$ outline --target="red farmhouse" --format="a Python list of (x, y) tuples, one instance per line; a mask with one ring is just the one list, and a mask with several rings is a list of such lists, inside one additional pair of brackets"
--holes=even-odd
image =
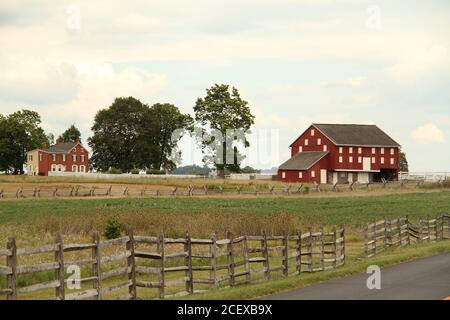
[(58, 172), (88, 172), (88, 167), (89, 153), (82, 145), (80, 141), (78, 140), (74, 142), (61, 142), (61, 139), (57, 139), (56, 144), (52, 146), (48, 147), (44, 144), (41, 149), (37, 149), (27, 152), (27, 171), (28, 175), (39, 175), (48, 176), (49, 171)]
[(278, 180), (288, 182), (299, 182), (325, 184), (346, 183), (359, 182), (364, 183), (385, 180), (398, 180), (399, 152), (400, 145), (375, 125), (333, 124), (313, 124), (291, 144), (291, 158), (280, 166), (278, 172)]

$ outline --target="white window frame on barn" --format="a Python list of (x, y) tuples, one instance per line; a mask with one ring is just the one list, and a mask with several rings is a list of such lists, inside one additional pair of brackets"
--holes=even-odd
[(84, 155), (79, 156), (81, 157), (81, 162), (84, 162)]
[(72, 172), (77, 172), (78, 170), (77, 166), (76, 165), (72, 165)]
[(376, 154), (376, 148), (372, 148), (372, 154)]
[(353, 147), (349, 147), (349, 153), (353, 153)]
[(309, 142), (308, 138), (307, 140), (306, 138), (305, 141), (304, 145), (307, 146), (308, 146)]
[(299, 146), (299, 152), (303, 152), (303, 147), (301, 146)]
[(372, 157), (372, 162), (371, 160), (372, 164), (374, 164), (376, 163), (376, 158), (374, 157)]
[(362, 158), (360, 155), (358, 158), (358, 163), (362, 164), (360, 163), (362, 163)]
[(341, 156), (339, 156), (339, 163), (343, 163), (343, 157)]
[(87, 172), (85, 170), (85, 166), (84, 165), (80, 165), (80, 172), (85, 173), (83, 172)]
[(393, 148), (392, 147), (390, 152), (392, 156), (393, 155), (395, 154), (395, 149)]
[(395, 161), (394, 162), (394, 158), (391, 158), (390, 160), (390, 164), (393, 165), (394, 165)]
[(321, 138), (318, 138), (317, 140), (317, 144), (320, 145), (321, 145)]
[(323, 151), (326, 151), (324, 152), (328, 151), (327, 145), (323, 145)]
[(77, 156), (76, 155), (72, 155), (72, 161), (75, 162), (77, 161)]
[(314, 178), (315, 178), (315, 172), (313, 169), (311, 172), (311, 177)]
[(65, 162), (66, 160), (66, 154), (63, 154), (62, 157), (62, 161)]
[(315, 134), (315, 130), (313, 129), (311, 129), (311, 136), (314, 136)]
[(349, 163), (353, 163), (353, 158), (351, 155), (349, 158)]
[(343, 147), (339, 147), (339, 153), (342, 154), (343, 152)]
[(381, 148), (381, 154), (384, 155), (385, 153), (385, 148)]
[(52, 161), (56, 161), (56, 154), (52, 154)]
[(381, 157), (381, 164), (384, 164), (385, 162), (385, 158), (383, 157)]
[(303, 177), (303, 172), (300, 171), (299, 174), (299, 178), (302, 179)]
[(362, 154), (362, 149), (360, 146), (358, 149), (358, 154)]

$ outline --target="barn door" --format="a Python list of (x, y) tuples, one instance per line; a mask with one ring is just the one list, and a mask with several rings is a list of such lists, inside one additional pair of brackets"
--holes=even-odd
[(320, 179), (320, 183), (322, 184), (326, 184), (327, 182), (327, 170), (325, 169), (321, 169), (320, 173), (321, 173)]
[(366, 171), (370, 171), (371, 169), (371, 158), (369, 157), (364, 157), (363, 160), (363, 170)]

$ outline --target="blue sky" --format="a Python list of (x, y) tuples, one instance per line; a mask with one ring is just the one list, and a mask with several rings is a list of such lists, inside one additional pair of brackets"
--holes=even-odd
[[(225, 83), (236, 86), (250, 105), (256, 117), (255, 133), (265, 129), (276, 130), (278, 142), (258, 166), (263, 167), (277, 166), (289, 157), (289, 145), (311, 122), (356, 123), (375, 123), (400, 143), (406, 151), (412, 171), (450, 171), (450, 3), (446, 1), (420, 1), (294, 0), (164, 1), (142, 0), (122, 2), (100, 1), (23, 1), (2, 0), (0, 7), (0, 112), (9, 113), (24, 107), (34, 109), (42, 115), (44, 129), (57, 135), (74, 122), (80, 128), (85, 139), (91, 135), (90, 128), (96, 111), (110, 105), (116, 96), (134, 96), (147, 103), (172, 102), (190, 114), (197, 97), (203, 96), (206, 88), (216, 83)], [(185, 152), (184, 163), (198, 162), (198, 152), (186, 139), (181, 145)], [(255, 144), (248, 152), (258, 152)]]

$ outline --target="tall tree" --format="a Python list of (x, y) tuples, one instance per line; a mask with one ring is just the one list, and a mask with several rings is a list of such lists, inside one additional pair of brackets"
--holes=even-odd
[(62, 142), (74, 142), (81, 138), (81, 133), (77, 127), (73, 124), (60, 136)]
[[(239, 153), (238, 148), (231, 143), (231, 141), (243, 143), (244, 147), (249, 147), (249, 143), (246, 136), (251, 127), (254, 123), (254, 117), (251, 112), (247, 101), (243, 100), (235, 87), (231, 87), (231, 93), (229, 86), (224, 84), (216, 84), (207, 90), (205, 98), (198, 98), (194, 107), (195, 119), (201, 125), (201, 137), (202, 151), (208, 155), (205, 158), (205, 162), (211, 162), (216, 166), (219, 176), (224, 176), (225, 169), (235, 172), (240, 170), (240, 162), (243, 157)], [(239, 134), (235, 135), (238, 130)], [(231, 157), (234, 159), (226, 159)]]
[(116, 98), (111, 106), (97, 112), (92, 129), (94, 133), (88, 140), (88, 144), (92, 148), (93, 152), (91, 159), (94, 168), (105, 171), (112, 167), (120, 169), (127, 172), (134, 168), (145, 168), (152, 167), (153, 161), (158, 150), (156, 145), (155, 138), (158, 134), (156, 120), (149, 107), (133, 97), (126, 98)]
[(406, 156), (406, 154), (402, 151), (400, 149), (399, 158), (399, 171), (402, 172), (409, 172), (409, 167), (408, 162)]
[(48, 144), (48, 139), (40, 125), (41, 119), (38, 113), (34, 111), (24, 109), (11, 114), (9, 116), (0, 118), (0, 149), (2, 156), (0, 161), (3, 171), (11, 171), (15, 174), (24, 174), (24, 165), (26, 161), (26, 153), (31, 150), (40, 147), (44, 143)]
[(190, 128), (194, 122), (190, 115), (181, 113), (179, 109), (172, 104), (166, 103), (163, 104), (157, 103), (151, 107), (151, 111), (156, 119), (157, 129), (157, 133), (155, 140), (158, 146), (158, 153), (155, 154), (154, 165), (155, 169), (161, 169), (170, 170), (174, 169), (176, 164), (170, 159), (170, 157), (179, 140), (182, 136), (182, 134), (176, 137), (171, 136), (177, 130), (185, 130)]

